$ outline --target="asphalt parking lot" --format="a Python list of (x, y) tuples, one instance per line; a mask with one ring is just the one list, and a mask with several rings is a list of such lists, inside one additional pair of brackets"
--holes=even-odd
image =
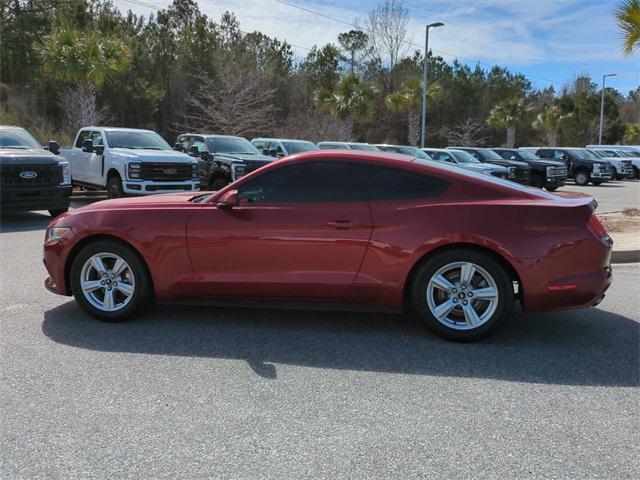
[[(487, 341), (465, 345), (441, 341), (409, 317), (384, 315), (174, 306), (151, 307), (135, 322), (108, 325), (86, 317), (71, 299), (50, 294), (43, 288), (42, 243), (49, 216), (37, 213), (9, 216), (2, 222), (0, 281), (0, 403), (2, 440), (0, 460), (1, 478), (328, 478), (640, 478), (640, 427), (637, 421), (640, 362), (640, 270), (636, 265), (614, 267), (614, 283), (604, 303), (594, 309), (526, 316), (516, 311), (506, 328)], [(640, 182), (619, 182), (623, 187), (598, 187), (600, 208), (617, 208), (638, 198)], [(76, 200), (75, 206), (91, 200)]]
[(627, 208), (640, 208), (640, 181), (635, 180), (633, 181), (616, 181), (608, 182), (598, 186), (589, 185), (581, 187), (570, 182), (557, 191), (573, 191), (585, 193), (595, 197), (598, 202), (598, 213), (605, 213), (621, 211)]

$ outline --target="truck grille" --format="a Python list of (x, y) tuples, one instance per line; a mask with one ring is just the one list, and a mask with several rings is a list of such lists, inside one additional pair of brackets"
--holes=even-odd
[(621, 163), (621, 167), (623, 171), (627, 171), (627, 172), (632, 170), (632, 165), (631, 161), (623, 160), (619, 163)]
[(59, 165), (2, 165), (0, 173), (2, 187), (25, 186), (46, 186), (57, 185), (62, 182), (62, 170)]
[(516, 178), (513, 180), (519, 183), (528, 184), (529, 182), (531, 173), (531, 169), (529, 168), (520, 167), (516, 167)]
[(548, 169), (548, 176), (553, 177), (567, 177), (567, 168), (563, 167), (550, 167), (550, 169)]
[(141, 179), (145, 180), (160, 181), (178, 181), (191, 180), (193, 172), (191, 163), (172, 163), (150, 162), (143, 162), (141, 165)]

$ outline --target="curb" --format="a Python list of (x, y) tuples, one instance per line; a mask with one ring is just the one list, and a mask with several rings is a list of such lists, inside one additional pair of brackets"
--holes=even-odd
[(640, 262), (640, 250), (630, 250), (618, 251), (614, 250), (611, 254), (610, 263), (631, 263)]

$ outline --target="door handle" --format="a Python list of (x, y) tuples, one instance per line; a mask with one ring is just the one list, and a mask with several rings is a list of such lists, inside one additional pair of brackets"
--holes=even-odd
[(344, 230), (361, 226), (361, 222), (346, 220), (336, 220), (334, 221), (330, 221), (326, 222), (326, 226), (332, 228)]

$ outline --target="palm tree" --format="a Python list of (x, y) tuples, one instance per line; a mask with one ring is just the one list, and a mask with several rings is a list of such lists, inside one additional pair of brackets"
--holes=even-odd
[(354, 119), (361, 118), (365, 118), (371, 113), (376, 90), (370, 85), (360, 81), (357, 76), (351, 74), (342, 78), (333, 92), (323, 88), (319, 89), (315, 92), (315, 103), (321, 108), (327, 109), (333, 116), (341, 121), (344, 138), (351, 140), (353, 139), (353, 125)]
[(63, 27), (51, 34), (43, 37), (42, 42), (33, 46), (40, 58), (46, 75), (52, 79), (67, 85), (71, 85), (65, 96), (72, 98), (75, 105), (65, 105), (68, 109), (76, 108), (77, 118), (72, 119), (80, 126), (96, 124), (98, 114), (96, 110), (96, 89), (103, 85), (111, 76), (117, 73), (127, 71), (131, 66), (131, 55), (127, 46), (118, 39), (105, 37), (94, 32), (86, 33), (81, 33), (71, 28)]
[[(385, 100), (387, 107), (394, 112), (408, 112), (408, 140), (411, 145), (417, 146), (420, 139), (422, 92), (423, 89), (422, 82), (419, 78), (413, 78), (403, 83), (399, 90), (388, 95)], [(441, 92), (441, 87), (434, 83), (429, 86), (427, 94), (430, 100), (439, 96)]]
[(486, 123), (492, 127), (498, 129), (506, 129), (507, 135), (506, 142), (507, 148), (513, 148), (515, 141), (516, 126), (522, 122), (528, 111), (524, 99), (513, 98), (513, 99), (504, 101), (497, 104), (491, 111)]
[(616, 10), (615, 15), (623, 42), (623, 51), (628, 55), (632, 55), (634, 51), (640, 51), (640, 0), (621, 0)]
[(563, 114), (560, 108), (556, 105), (552, 105), (546, 107), (543, 111), (538, 114), (532, 125), (535, 130), (541, 133), (546, 137), (547, 145), (553, 147), (557, 145), (558, 133), (562, 123), (572, 114)]

